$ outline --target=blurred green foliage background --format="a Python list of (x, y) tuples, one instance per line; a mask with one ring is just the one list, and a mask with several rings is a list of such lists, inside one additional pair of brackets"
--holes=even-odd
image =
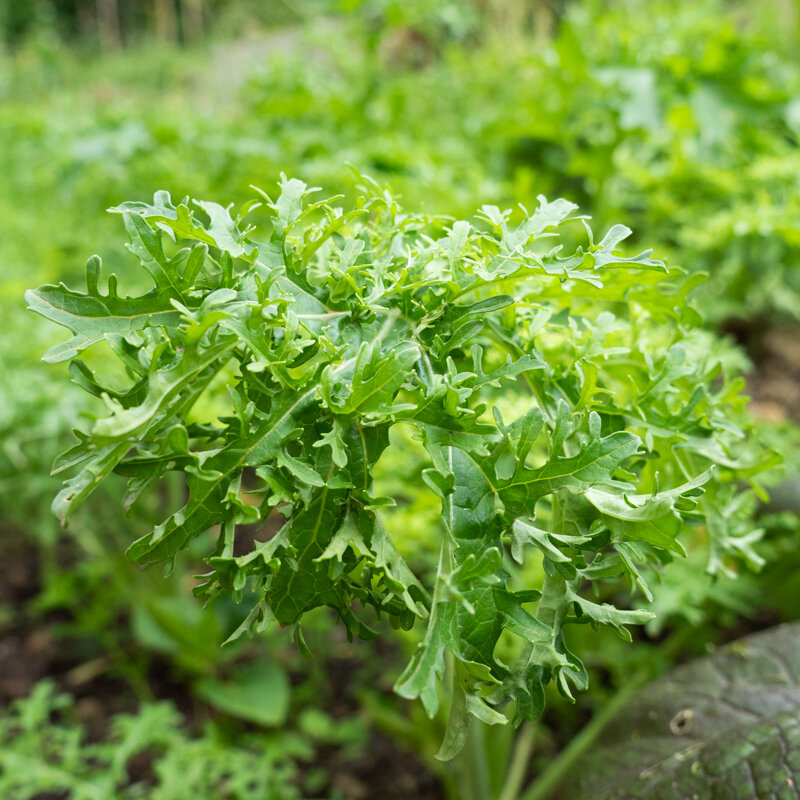
[[(121, 555), (136, 526), (99, 495), (65, 533), (48, 512), (57, 481), (47, 476), (53, 457), (68, 441), (76, 409), (92, 411), (59, 368), (43, 368), (38, 358), (60, 335), (24, 311), (22, 290), (43, 282), (81, 283), (87, 256), (98, 252), (124, 288), (133, 289), (118, 220), (104, 211), (124, 200), (148, 200), (158, 188), (224, 203), (251, 200), (253, 184), (271, 191), (281, 171), (333, 192), (353, 195), (355, 169), (391, 186), (406, 208), (469, 216), (481, 203), (535, 207), (537, 194), (568, 197), (594, 218), (596, 231), (620, 221), (634, 228), (635, 243), (688, 270), (709, 273), (695, 298), (725, 360), (748, 370), (763, 436), (782, 451), (787, 465), (762, 516), (766, 570), (724, 585), (707, 579), (700, 563), (677, 564), (655, 598), (662, 624), (624, 655), (610, 638), (591, 638), (600, 692), (570, 710), (556, 703), (535, 751), (542, 764), (557, 753), (635, 662), (654, 672), (738, 631), (800, 616), (796, 543), (797, 431), (800, 407), (800, 7), (798, 0), (408, 0), (3, 0), (0, 8), (0, 571), (0, 639), (24, 642), (0, 659), (0, 703), (32, 695), (12, 712), (28, 722), (18, 752), (35, 753), (56, 705), (65, 725), (97, 723), (125, 742), (133, 722), (104, 720), (113, 711), (130, 712), (144, 701), (142, 745), (166, 754), (162, 771), (144, 770), (156, 786), (170, 786), (187, 747), (172, 711), (149, 704), (154, 697), (171, 699), (202, 746), (243, 762), (267, 740), (276, 768), (253, 789), (197, 789), (197, 797), (357, 797), (368, 724), (389, 732), (398, 747), (409, 741), (443, 783), (411, 785), (419, 797), (456, 796), (452, 776), (430, 758), (441, 732), (387, 695), (396, 653), (381, 653), (388, 666), (341, 642), (322, 613), (312, 643), (330, 660), (304, 664), (279, 635), (225, 649), (219, 645), (239, 623), (237, 608), (223, 604), (204, 614), (190, 597), (192, 562), (181, 564), (169, 578), (135, 571)], [(431, 496), (412, 490), (418, 470), (411, 443), (398, 442), (383, 493), (405, 497), (395, 517), (397, 536), (425, 569), (425, 532), (438, 512)], [(12, 668), (38, 630), (48, 643), (26, 670)], [(329, 674), (346, 669), (346, 702), (332, 695)], [(67, 701), (35, 681), (49, 673), (75, 697)], [(61, 785), (43, 767), (30, 793)], [(108, 704), (103, 714), (83, 702), (98, 695)], [(112, 762), (107, 771), (113, 786), (122, 775)]]

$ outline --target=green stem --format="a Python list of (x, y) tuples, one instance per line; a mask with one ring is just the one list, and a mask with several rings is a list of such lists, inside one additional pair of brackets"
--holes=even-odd
[(470, 795), (473, 800), (492, 800), (485, 737), (485, 729), (483, 723), (473, 717), (470, 717), (469, 746), (470, 760), (466, 772), (470, 780)]
[(567, 588), (565, 579), (555, 571), (553, 575), (545, 573), (542, 589), (542, 594), (537, 607), (536, 618), (553, 629), (554, 635), (558, 633), (565, 609), (565, 603)]
[[(511, 356), (515, 361), (526, 354), (521, 348), (512, 346), (489, 328), (488, 334), (494, 343)], [(524, 381), (538, 402), (541, 410), (545, 411), (547, 404), (541, 386), (526, 372), (522, 377)]]
[(533, 748), (536, 732), (535, 725), (526, 722), (521, 728), (515, 744), (507, 776), (498, 800), (517, 800), (521, 788), (525, 777)]
[(614, 695), (611, 699), (569, 743), (555, 760), (551, 761), (536, 781), (520, 796), (518, 800), (546, 800), (579, 758), (593, 745), (606, 726), (619, 712), (647, 677), (647, 673), (643, 671), (633, 676), (631, 680)]

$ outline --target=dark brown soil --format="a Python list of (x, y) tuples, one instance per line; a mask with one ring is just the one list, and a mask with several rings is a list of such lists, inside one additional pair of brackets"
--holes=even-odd
[(109, 658), (91, 651), (89, 658), (85, 644), (74, 638), (61, 636), (58, 631), (67, 616), (60, 612), (43, 614), (32, 611), (31, 602), (40, 592), (39, 565), (35, 547), (23, 541), (18, 532), (6, 529), (0, 532), (0, 608), (3, 612), (0, 622), (0, 709), (11, 701), (27, 696), (37, 682), (46, 677), (54, 678), (62, 690), (75, 695), (78, 718), (87, 726), (89, 737), (95, 739), (106, 734), (108, 717), (119, 711), (135, 709), (135, 701), (124, 681), (108, 674)]
[[(85, 726), (90, 740), (97, 741), (107, 735), (111, 716), (121, 711), (134, 711), (138, 703), (129, 685), (113, 674), (111, 658), (84, 642), (62, 635), (59, 629), (66, 620), (64, 613), (39, 614), (31, 610), (31, 603), (40, 591), (39, 566), (36, 551), (16, 530), (0, 530), (0, 710), (14, 700), (27, 696), (38, 681), (47, 677), (55, 679), (60, 689), (75, 696), (77, 717)], [(350, 800), (378, 797), (388, 800), (444, 800), (439, 780), (411, 752), (399, 746), (379, 731), (371, 731), (367, 750), (354, 754), (332, 744), (317, 749), (315, 762), (306, 766), (328, 776), (317, 796), (328, 797), (333, 793)], [(335, 653), (326, 662), (327, 691), (319, 698), (326, 711), (337, 719), (357, 714), (358, 704), (354, 691), (354, 679), (361, 663), (355, 659)], [(196, 715), (207, 718), (215, 714), (190, 695), (188, 687), (170, 678), (170, 663), (153, 658), (147, 676), (150, 691), (156, 698), (171, 700), (184, 714), (191, 729), (200, 730)], [(127, 764), (131, 783), (146, 783), (152, 776), (152, 759), (144, 752)], [(40, 800), (67, 797), (61, 794), (36, 797)]]
[(400, 749), (390, 738), (379, 732), (372, 731), (368, 749), (354, 757), (343, 759), (335, 752), (328, 753), (322, 752), (318, 765), (323, 766), (330, 775), (330, 787), (338, 791), (342, 796), (356, 800), (366, 800), (379, 797), (383, 800), (406, 800), (411, 797), (417, 800), (443, 800), (444, 796), (438, 779), (422, 765), (413, 753)]
[(749, 389), (755, 401), (754, 412), (771, 419), (800, 421), (800, 329), (785, 328), (769, 332), (764, 336), (764, 352), (756, 362), (756, 374), (749, 384)]
[(800, 327), (783, 327), (771, 330), (760, 325), (731, 322), (726, 329), (744, 347), (753, 362), (754, 370), (748, 378), (748, 392), (753, 400), (751, 410), (756, 416), (773, 421), (800, 421)]
[(50, 623), (44, 619), (31, 626), (26, 617), (26, 604), (39, 592), (38, 563), (32, 550), (24, 548), (13, 534), (5, 533), (4, 537), (9, 541), (0, 559), (0, 606), (3, 610), (3, 616), (0, 622), (0, 706), (4, 706), (11, 700), (26, 696), (37, 681), (52, 672), (58, 649), (54, 643)]

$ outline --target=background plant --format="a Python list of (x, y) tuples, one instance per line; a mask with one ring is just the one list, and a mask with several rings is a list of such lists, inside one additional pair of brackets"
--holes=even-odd
[(199, 736), (190, 736), (183, 728), (185, 722), (171, 703), (145, 704), (136, 715), (120, 714), (113, 718), (108, 742), (91, 743), (84, 728), (75, 718), (74, 701), (66, 694), (57, 694), (51, 682), (41, 682), (31, 695), (0, 715), (0, 740), (4, 744), (0, 761), (0, 786), (7, 796), (22, 799), (58, 792), (78, 800), (151, 797), (163, 800), (184, 797), (187, 789), (201, 796), (241, 800), (248, 798), (298, 798), (302, 795), (292, 780), (298, 771), (294, 759), (310, 756), (309, 742), (299, 735), (265, 735), (244, 737), (238, 742), (227, 741), (222, 730), (211, 725)]

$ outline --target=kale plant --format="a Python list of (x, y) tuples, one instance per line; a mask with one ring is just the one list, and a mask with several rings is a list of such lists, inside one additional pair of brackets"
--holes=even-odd
[[(276, 199), (263, 194), (235, 215), (220, 205), (156, 194), (152, 204), (131, 202), (112, 209), (125, 223), (131, 252), (153, 281), (151, 289), (136, 297), (120, 296), (114, 275), (101, 290), (99, 257), (88, 259), (86, 292), (49, 284), (27, 294), (30, 307), (75, 335), (46, 353), (46, 362), (69, 361), (74, 381), (104, 402), (107, 410), (55, 464), (55, 473), (73, 473), (52, 505), (63, 522), (111, 472), (128, 477), (125, 508), (169, 471), (185, 472), (189, 499), (127, 550), (136, 565), (170, 562), (193, 540), (211, 530), (217, 542), (194, 592), (207, 601), (226, 591), (251, 605), (236, 635), (261, 631), (273, 621), (288, 627), (302, 648), (302, 617), (317, 606), (333, 608), (351, 636), (372, 639), (386, 619), (394, 628), (422, 628), (421, 641), (395, 687), (402, 697), (420, 698), (429, 716), (437, 713), (446, 679), (452, 693), (443, 759), (462, 746), (469, 714), (490, 725), (539, 716), (550, 681), (567, 697), (587, 686), (587, 671), (563, 633), (571, 622), (610, 626), (629, 641), (629, 628), (653, 617), (647, 610), (626, 607), (629, 589), (650, 599), (650, 583), (683, 548), (705, 548), (710, 573), (734, 573), (739, 563), (760, 564), (751, 512), (760, 490), (754, 478), (771, 460), (741, 428), (741, 381), (727, 377), (687, 298), (698, 280), (649, 256), (617, 254), (630, 229), (616, 224), (599, 241), (571, 202), (541, 198), (533, 214), (484, 206), (472, 223), (404, 213), (390, 194), (368, 181), (355, 208), (339, 209), (336, 198), (315, 202), (305, 183), (283, 177)], [(404, 560), (384, 521), (395, 499), (374, 495), (372, 473), (388, 446), (393, 425), (412, 427), (426, 453), (419, 475), (441, 501), (441, 525), (423, 534), (439, 551), (437, 567), (428, 574)], [(101, 341), (108, 345), (129, 375), (126, 386), (106, 379), (76, 357)], [(233, 549), (238, 525), (271, 525), (278, 513), (286, 522), (243, 556)], [(269, 218), (265, 234), (243, 221), (257, 212)]]

